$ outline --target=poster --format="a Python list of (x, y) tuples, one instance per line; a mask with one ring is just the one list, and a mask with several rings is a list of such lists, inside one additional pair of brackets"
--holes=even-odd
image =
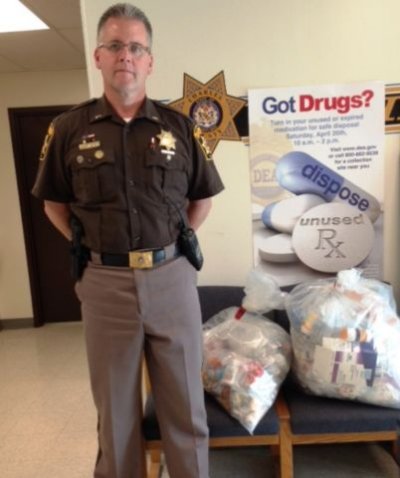
[(383, 214), (384, 180), (385, 88), (382, 82), (364, 82), (341, 85), (331, 85), (249, 90), (250, 179), (251, 183), (254, 263), (273, 276), (280, 285), (290, 285), (304, 280), (336, 274), (339, 270), (352, 267), (361, 267), (366, 277), (383, 278)]

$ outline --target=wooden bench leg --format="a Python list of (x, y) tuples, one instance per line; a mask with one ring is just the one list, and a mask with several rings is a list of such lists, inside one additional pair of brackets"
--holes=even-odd
[(149, 470), (147, 478), (158, 478), (159, 476), (161, 465), (161, 450), (150, 450), (149, 455), (150, 461), (149, 466)]
[(293, 470), (293, 448), (291, 438), (291, 431), (289, 423), (285, 421), (281, 422), (280, 443), (280, 462), (281, 478), (293, 478), (294, 475)]
[(279, 437), (279, 447), (280, 469), (280, 478), (293, 478), (294, 474), (293, 469), (293, 455), (292, 434), (290, 422), (290, 413), (286, 403), (282, 395), (279, 395), (276, 404), (276, 408), (279, 419), (280, 426)]
[(274, 474), (275, 477), (280, 478), (281, 476), (281, 469), (280, 450), (280, 446), (278, 445), (272, 445), (270, 446), (272, 459), (273, 460)]
[(141, 450), (142, 458), (144, 465), (142, 473), (141, 478), (149, 478), (148, 471), (148, 459), (146, 451), (145, 444), (144, 440), (142, 440), (141, 446)]
[(399, 467), (400, 465), (400, 438), (398, 438), (398, 439), (392, 442), (391, 449), (392, 454)]
[(280, 452), (279, 447), (279, 445), (270, 445), (271, 453), (274, 458), (277, 457), (279, 457)]

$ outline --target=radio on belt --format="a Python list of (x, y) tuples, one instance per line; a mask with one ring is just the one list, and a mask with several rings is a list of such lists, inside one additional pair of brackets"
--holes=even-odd
[(278, 162), (276, 168), (276, 176), (277, 180), (282, 187), (295, 194), (314, 194), (319, 196), (328, 202), (336, 202), (345, 203), (355, 207), (366, 214), (373, 223), (380, 215), (380, 205), (377, 199), (314, 158), (306, 153), (298, 151), (293, 151), (282, 156)]

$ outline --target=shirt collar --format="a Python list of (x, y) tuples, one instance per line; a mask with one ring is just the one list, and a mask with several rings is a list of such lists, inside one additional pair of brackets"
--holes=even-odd
[(100, 97), (93, 106), (90, 113), (90, 123), (96, 122), (110, 117), (115, 116), (115, 113), (109, 102), (106, 100), (105, 96)]
[(138, 118), (145, 118), (149, 120), (160, 124), (164, 124), (157, 110), (153, 101), (146, 97), (138, 112), (137, 117)]
[[(112, 107), (104, 95), (94, 104), (90, 117), (90, 123), (96, 122), (112, 117), (118, 121), (122, 121), (121, 120)], [(145, 118), (153, 122), (160, 124), (164, 123), (159, 114), (155, 106), (154, 102), (150, 99), (146, 97), (139, 110), (135, 118)]]

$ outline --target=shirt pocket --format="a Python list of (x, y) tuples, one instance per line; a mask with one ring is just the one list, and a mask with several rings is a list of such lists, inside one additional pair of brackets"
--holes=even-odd
[(112, 201), (117, 197), (117, 187), (115, 163), (114, 157), (109, 153), (98, 150), (90, 150), (88, 151), (79, 151), (72, 161), (72, 181), (74, 193), (77, 201), (83, 204), (95, 204)]
[(168, 153), (167, 151), (163, 152), (156, 150), (154, 151), (146, 151), (145, 156), (145, 167), (147, 171), (146, 177), (151, 181), (153, 187), (155, 187), (171, 199), (176, 201), (181, 200), (187, 196), (188, 186), (188, 162), (186, 157), (179, 152), (174, 150)]

